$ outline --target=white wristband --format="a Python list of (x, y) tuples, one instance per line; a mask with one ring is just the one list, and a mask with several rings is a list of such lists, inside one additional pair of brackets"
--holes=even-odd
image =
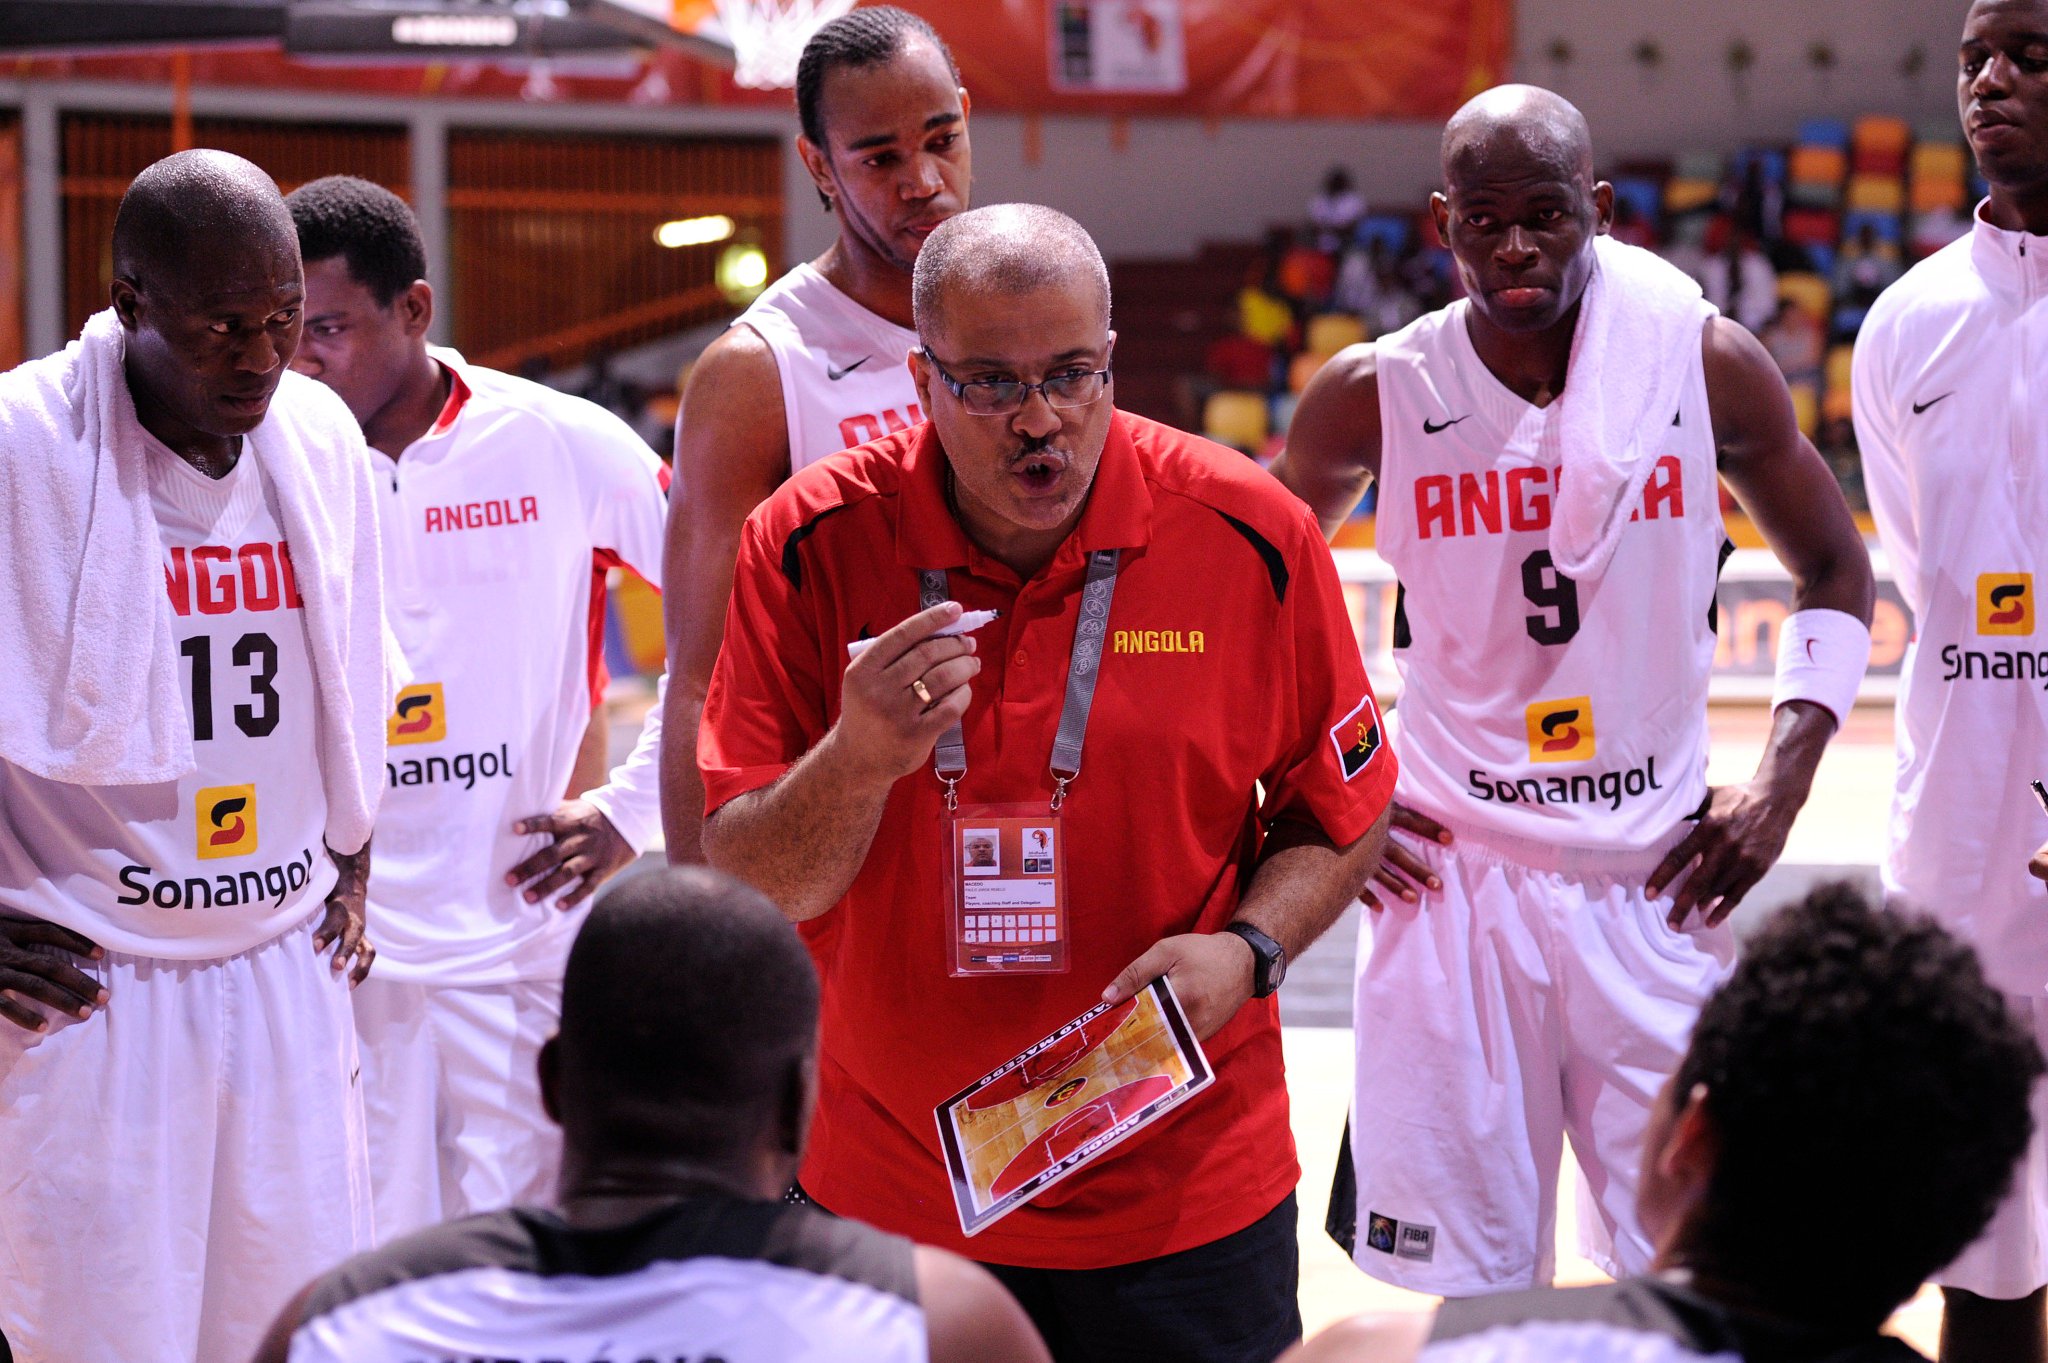
[(1782, 628), (1776, 665), (1773, 710), (1793, 700), (1809, 701), (1831, 711), (1839, 728), (1855, 702), (1869, 659), (1871, 640), (1869, 627), (1854, 616), (1837, 610), (1814, 608), (1791, 613)]

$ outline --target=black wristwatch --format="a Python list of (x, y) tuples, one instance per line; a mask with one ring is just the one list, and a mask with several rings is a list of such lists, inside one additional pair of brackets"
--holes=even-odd
[(1250, 946), (1255, 955), (1254, 998), (1265, 998), (1274, 993), (1284, 981), (1287, 968), (1287, 952), (1281, 944), (1252, 925), (1242, 922), (1231, 922), (1221, 930), (1238, 936)]

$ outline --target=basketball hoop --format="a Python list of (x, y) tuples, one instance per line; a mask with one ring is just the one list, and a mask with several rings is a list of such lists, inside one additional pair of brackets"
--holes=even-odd
[(803, 47), (821, 26), (852, 9), (856, 0), (715, 0), (718, 19), (734, 49), (736, 60), (735, 82), (742, 87), (758, 89), (790, 88), (795, 85), (797, 68)]

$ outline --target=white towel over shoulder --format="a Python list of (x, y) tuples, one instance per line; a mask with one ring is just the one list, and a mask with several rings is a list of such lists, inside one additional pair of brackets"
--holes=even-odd
[(1692, 278), (1651, 252), (1601, 235), (1595, 241), (1596, 266), (1581, 306), (1566, 379), (1544, 442), (1559, 447), (1560, 488), (1550, 531), (1551, 555), (1558, 571), (1576, 580), (1597, 577), (1606, 567), (1654, 465), (1653, 440), (1670, 425), (1692, 364), (1702, 354), (1704, 326), (1717, 312)]
[[(91, 317), (78, 339), (62, 351), (0, 375), (0, 631), (0, 758), (47, 779), (90, 787), (174, 781), (195, 768), (147, 470), (148, 453), (123, 372), (125, 334), (111, 310)], [(367, 841), (384, 782), (385, 719), (390, 702), (372, 469), (356, 423), (338, 397), (314, 380), (286, 373), (263, 422), (244, 442), (274, 487), (300, 593), (319, 698), (321, 777), (328, 804), (327, 842), (340, 853), (355, 852)]]

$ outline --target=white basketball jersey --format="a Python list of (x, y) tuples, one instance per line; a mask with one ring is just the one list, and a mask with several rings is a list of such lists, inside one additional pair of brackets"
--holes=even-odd
[(1556, 444), (1543, 438), (1557, 406), (1540, 409), (1515, 396), (1487, 369), (1471, 344), (1462, 300), (1377, 342), (1382, 435), (1376, 545), (1400, 579), (1394, 652), (1403, 680), (1396, 735), (1401, 798), (1456, 824), (1559, 845), (1620, 850), (1647, 849), (1699, 808), (1705, 796), (1707, 686), (1715, 643), (1712, 612), (1724, 538), (1702, 356), (1695, 350), (1671, 426), (1650, 451), (1655, 464), (1611, 563), (1598, 579), (1574, 582), (1556, 571), (1548, 534), (1558, 483)]
[(928, 1343), (910, 1242), (866, 1226), (788, 1204), (708, 1197), (683, 1203), (614, 1230), (576, 1230), (551, 1213), (518, 1207), (443, 1224), (347, 1262), (312, 1285), (291, 1340), (291, 1363), (413, 1363), (453, 1359), (540, 1363), (544, 1360), (721, 1360), (725, 1363), (926, 1363)]
[(796, 267), (763, 292), (734, 324), (753, 328), (770, 346), (778, 368), (789, 436), (792, 474), (830, 454), (899, 431), (925, 420), (905, 359), (919, 344), (916, 333), (884, 319), (843, 293), (808, 262)]
[(224, 478), (211, 480), (155, 440), (147, 437), (149, 480), (197, 766), (181, 779), (141, 785), (89, 787), (47, 780), (0, 761), (0, 914), (36, 916), (81, 933), (110, 950), (167, 960), (217, 959), (250, 950), (309, 917), (338, 876), (324, 842), (327, 808), (319, 773), (316, 690), (298, 583), (261, 463), (246, 454)]

